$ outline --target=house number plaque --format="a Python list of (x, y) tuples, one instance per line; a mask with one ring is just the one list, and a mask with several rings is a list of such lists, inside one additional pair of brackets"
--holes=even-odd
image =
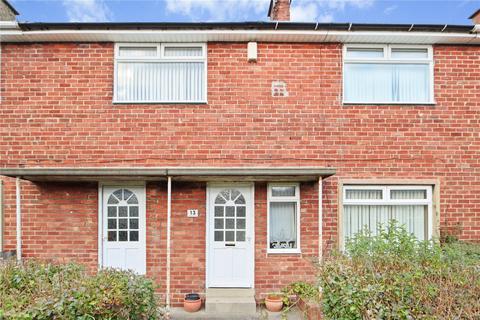
[(188, 209), (187, 212), (187, 217), (198, 217), (199, 215), (198, 209)]

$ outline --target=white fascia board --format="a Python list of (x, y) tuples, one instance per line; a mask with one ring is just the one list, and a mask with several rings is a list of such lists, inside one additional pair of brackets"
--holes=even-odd
[(0, 37), (0, 41), (1, 39), (7, 30), (15, 32), (16, 31), (21, 31), (21, 30), (17, 22), (15, 21), (0, 21), (0, 31), (1, 29)]
[(19, 29), (18, 23), (15, 21), (0, 21), (0, 28), (8, 28)]
[(267, 42), (313, 42), (317, 43), (326, 42), (355, 43), (441, 44), (480, 44), (480, 39), (477, 34), (430, 32), (390, 32), (368, 31), (321, 31), (275, 30), (144, 30), (52, 30), (30, 31), (6, 30), (2, 32), (2, 42), (46, 42), (50, 41), (63, 42), (75, 42), (79, 41), (92, 42), (207, 42), (211, 41), (230, 42), (246, 42), (250, 41)]

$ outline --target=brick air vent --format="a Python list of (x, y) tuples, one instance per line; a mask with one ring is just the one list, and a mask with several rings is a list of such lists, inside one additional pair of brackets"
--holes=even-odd
[(287, 85), (286, 84), (284, 81), (272, 81), (272, 85), (271, 89), (272, 93), (272, 97), (288, 97)]

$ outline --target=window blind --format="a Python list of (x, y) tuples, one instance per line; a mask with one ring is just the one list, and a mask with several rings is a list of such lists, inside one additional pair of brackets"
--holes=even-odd
[(171, 46), (163, 45), (151, 46), (119, 46), (117, 50), (116, 67), (115, 102), (140, 103), (177, 103), (204, 102), (206, 98), (206, 60), (203, 46)]

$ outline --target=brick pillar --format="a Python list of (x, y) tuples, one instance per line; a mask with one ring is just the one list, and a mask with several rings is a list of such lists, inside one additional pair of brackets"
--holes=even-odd
[(268, 16), (269, 16), (271, 21), (290, 21), (290, 8), (291, 0), (271, 0), (269, 12)]

